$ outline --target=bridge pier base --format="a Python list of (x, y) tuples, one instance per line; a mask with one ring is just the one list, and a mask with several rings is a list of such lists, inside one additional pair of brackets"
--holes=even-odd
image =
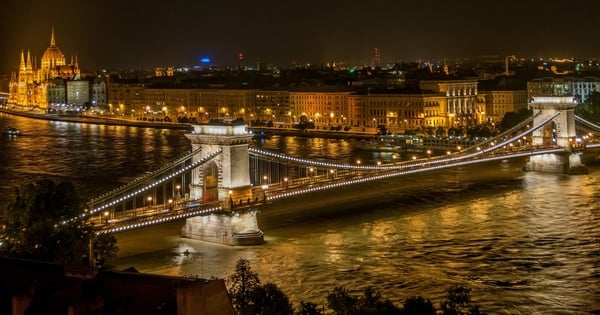
[(581, 162), (581, 152), (566, 152), (564, 153), (555, 153), (531, 156), (529, 161), (525, 164), (524, 170), (527, 171), (545, 172), (554, 173), (561, 173), (573, 175), (588, 174), (589, 172), (588, 168)]
[(263, 232), (258, 228), (257, 215), (258, 210), (248, 210), (241, 212), (222, 211), (224, 212), (203, 216), (199, 216), (188, 218), (185, 225), (181, 231), (181, 237), (228, 245), (258, 245), (264, 243), (264, 239)]

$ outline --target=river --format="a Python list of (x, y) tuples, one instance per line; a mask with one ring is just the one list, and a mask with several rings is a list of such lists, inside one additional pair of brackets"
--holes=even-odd
[[(170, 275), (224, 278), (231, 274), (238, 258), (247, 258), (262, 281), (276, 283), (296, 305), (302, 300), (325, 305), (327, 293), (341, 285), (357, 294), (368, 286), (373, 286), (398, 305), (408, 296), (420, 295), (438, 303), (452, 284), (464, 284), (471, 288), (473, 301), (489, 314), (597, 314), (600, 309), (600, 166), (590, 164), (590, 174), (581, 176), (521, 172), (522, 161), (506, 161), (427, 174), (415, 175), (319, 194), (265, 207), (259, 215), (259, 223), (267, 243), (261, 246), (231, 247), (178, 238), (178, 232), (184, 222), (176, 222), (117, 235), (121, 252), (116, 264), (121, 268), (132, 266), (142, 272)], [(88, 198), (106, 191), (159, 166), (191, 148), (182, 131), (43, 121), (0, 114), (0, 129), (8, 125), (21, 129), (24, 135), (11, 138), (4, 136), (0, 139), (0, 201), (3, 205), (12, 198), (15, 185), (45, 177), (73, 182), (82, 196)], [(275, 136), (256, 145), (292, 155), (353, 162), (358, 158), (365, 162), (392, 159), (390, 154), (381, 155), (355, 150), (352, 140), (314, 139)], [(191, 255), (181, 255), (187, 249)]]

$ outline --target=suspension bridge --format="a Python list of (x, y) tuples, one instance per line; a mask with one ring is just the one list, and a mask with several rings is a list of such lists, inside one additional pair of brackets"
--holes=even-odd
[(193, 131), (185, 136), (191, 141), (192, 149), (153, 172), (149, 172), (122, 186), (89, 200), (84, 216), (100, 229), (101, 233), (117, 233), (185, 218), (186, 223), (180, 236), (213, 242), (234, 245), (258, 244), (263, 241), (263, 233), (258, 226), (256, 214), (265, 203), (275, 203), (279, 200), (352, 185), (418, 173), (423, 173), (468, 165), (515, 158), (529, 158), (523, 170), (576, 174), (587, 174), (587, 169), (581, 162), (582, 150), (600, 147), (600, 143), (595, 143), (600, 126), (576, 116), (574, 110), (576, 104), (573, 97), (535, 97), (530, 105), (534, 112), (533, 116), (514, 127), (492, 138), (482, 140), (476, 145), (432, 157), (370, 165), (363, 163), (352, 164), (290, 156), (255, 148), (250, 145), (252, 137), (245, 124), (219, 123), (193, 126)]

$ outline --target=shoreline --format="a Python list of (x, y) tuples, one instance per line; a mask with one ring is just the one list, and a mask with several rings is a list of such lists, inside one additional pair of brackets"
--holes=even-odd
[[(159, 129), (190, 130), (192, 124), (186, 123), (152, 122), (105, 117), (80, 115), (76, 116), (69, 116), (54, 114), (50, 114), (28, 111), (22, 111), (0, 108), (0, 113), (41, 120), (86, 123), (109, 125), (129, 126), (136, 127), (143, 127)], [(248, 130), (252, 132), (258, 137), (269, 137), (274, 135), (287, 136), (293, 136), (315, 138), (344, 139), (350, 138), (355, 139), (370, 139), (376, 136), (371, 133), (362, 132), (362, 133), (343, 131), (307, 130), (284, 128), (254, 127), (248, 126)]]
[(19, 111), (2, 108), (0, 108), (0, 113), (35, 119), (51, 121), (73, 122), (78, 123), (85, 123), (109, 125), (113, 125), (137, 127), (144, 127), (160, 129), (189, 130), (191, 129), (191, 124), (157, 122), (137, 121), (106, 117), (90, 116), (84, 116), (80, 115), (76, 116), (69, 116), (54, 114), (50, 114), (34, 112)]

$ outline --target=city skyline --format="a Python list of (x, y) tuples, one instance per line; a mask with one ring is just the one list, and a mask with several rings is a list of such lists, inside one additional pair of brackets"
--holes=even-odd
[[(9, 74), (17, 69), (21, 50), (30, 51), (33, 56), (40, 56), (48, 46), (51, 32), (54, 27), (57, 45), (70, 60), (71, 54), (78, 56), (83, 70), (144, 68), (158, 66), (191, 66), (201, 64), (201, 58), (210, 58), (212, 63), (222, 65), (272, 63), (284, 66), (293, 62), (306, 63), (340, 62), (370, 64), (376, 46), (381, 54), (381, 62), (412, 61), (419, 58), (446, 59), (450, 62), (455, 58), (489, 55), (514, 55), (532, 57), (565, 57), (595, 58), (600, 56), (600, 35), (593, 31), (595, 21), (600, 14), (600, 3), (589, 0), (571, 1), (568, 9), (559, 1), (528, 1), (525, 5), (514, 1), (487, 3), (470, 0), (457, 3), (440, 3), (430, 0), (410, 3), (399, 1), (344, 2), (335, 0), (319, 3), (312, 1), (291, 4), (268, 0), (252, 3), (229, 1), (204, 3), (191, 2), (175, 5), (170, 3), (141, 1), (90, 3), (86, 2), (72, 3), (63, 0), (54, 2), (11, 1), (5, 5), (6, 12), (11, 12), (1, 22), (0, 39), (5, 47), (0, 73)], [(243, 60), (239, 61), (239, 53), (243, 54)]]

